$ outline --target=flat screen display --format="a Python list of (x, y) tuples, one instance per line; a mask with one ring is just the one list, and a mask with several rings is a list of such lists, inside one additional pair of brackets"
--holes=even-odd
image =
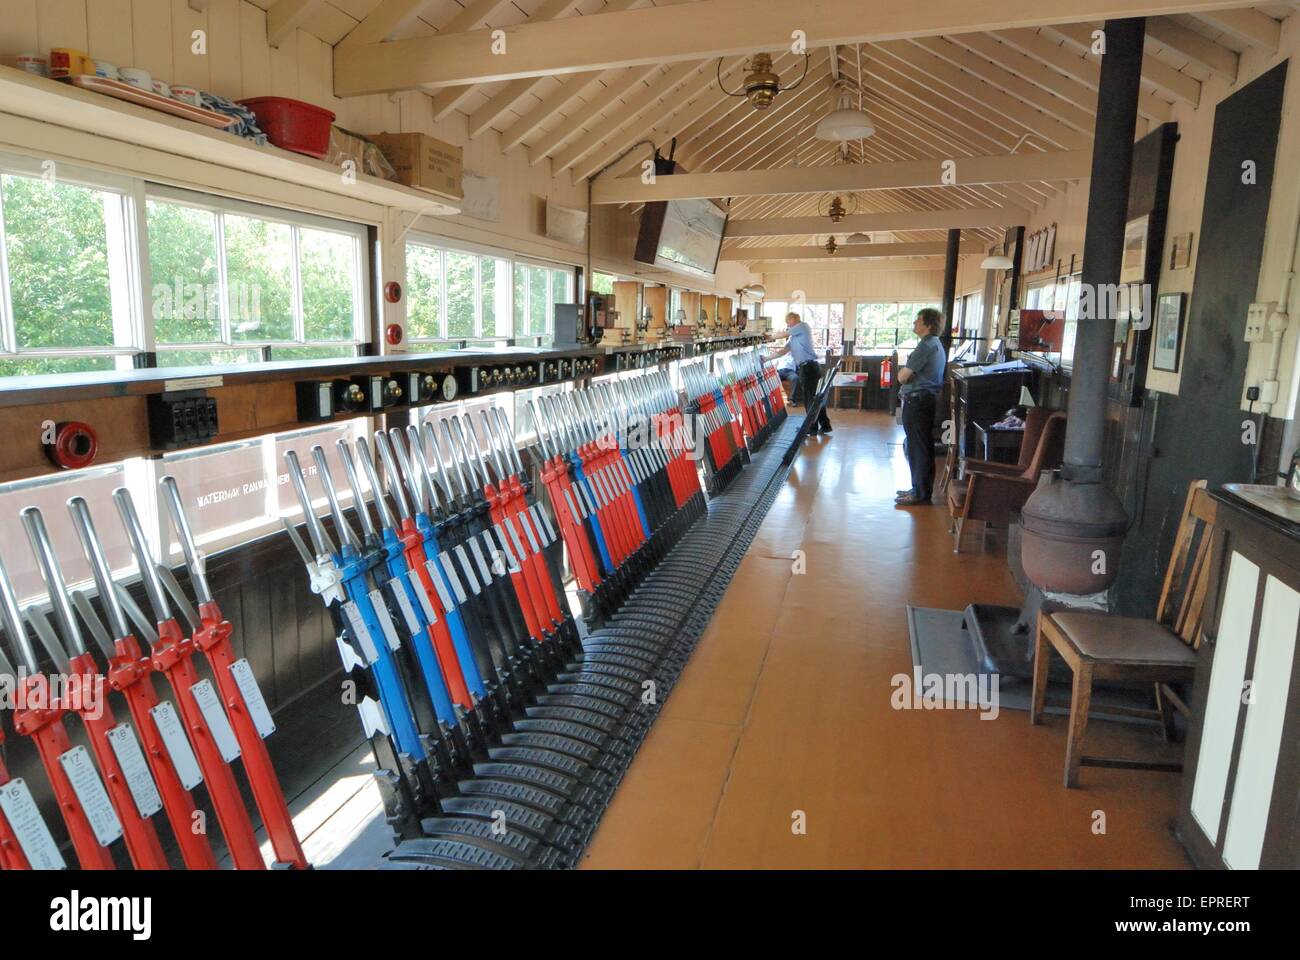
[(727, 215), (710, 200), (694, 199), (668, 201), (656, 251), (655, 265), (713, 277), (716, 271)]

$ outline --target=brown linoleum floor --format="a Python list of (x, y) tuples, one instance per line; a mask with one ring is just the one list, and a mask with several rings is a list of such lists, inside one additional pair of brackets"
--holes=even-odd
[[(713, 619), (616, 795), (583, 862), (589, 868), (1165, 868), (1188, 866), (1169, 828), (1177, 812), (1179, 775), (1085, 768), (1081, 790), (1061, 787), (1066, 720), (1049, 716), (1046, 726), (1030, 727), (1027, 712), (1005, 709), (992, 721), (963, 710), (892, 710), (890, 678), (911, 671), (905, 604), (961, 609), (971, 601), (1016, 604), (1021, 600), (1005, 563), (1004, 540), (980, 553), (977, 537), (968, 536), (968, 553), (954, 555), (944, 506), (905, 510), (893, 507), (894, 490), (908, 485), (900, 432), (884, 414), (838, 411), (832, 438), (810, 441), (789, 476)], [(1154, 730), (1094, 720), (1089, 730), (1091, 750), (1137, 755), (1162, 747)], [(806, 552), (806, 573), (793, 574), (793, 550)], [(791, 830), (796, 811), (802, 811), (806, 833)], [(1094, 831), (1101, 812), (1105, 833)]]

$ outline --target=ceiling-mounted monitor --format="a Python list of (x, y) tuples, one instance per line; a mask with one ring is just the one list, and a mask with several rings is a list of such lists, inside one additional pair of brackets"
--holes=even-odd
[[(728, 213), (717, 203), (707, 198), (648, 202), (643, 208), (635, 258), (639, 262), (694, 276), (712, 277), (716, 274)], [(679, 172), (674, 161), (656, 158), (656, 177)]]

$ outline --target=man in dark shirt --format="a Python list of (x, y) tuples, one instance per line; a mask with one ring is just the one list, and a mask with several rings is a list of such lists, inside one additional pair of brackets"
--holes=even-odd
[(900, 506), (924, 505), (932, 502), (935, 467), (933, 429), (938, 397), (942, 388), (946, 359), (944, 347), (938, 335), (943, 325), (943, 314), (935, 308), (923, 308), (915, 317), (913, 329), (920, 339), (899, 371), (900, 395), (903, 404), (902, 421), (905, 433), (904, 449), (908, 460), (913, 487), (899, 492), (895, 503)]

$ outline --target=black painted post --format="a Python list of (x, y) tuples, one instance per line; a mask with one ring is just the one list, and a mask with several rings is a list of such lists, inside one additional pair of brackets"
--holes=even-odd
[(1075, 344), (1062, 477), (1068, 481), (1095, 483), (1101, 482), (1106, 400), (1115, 322), (1109, 298), (1098, 293), (1120, 280), (1144, 43), (1145, 18), (1106, 21), (1104, 30), (1105, 50), (1101, 63), (1081, 282), (1084, 290), (1092, 293), (1093, 317), (1079, 319)]
[(941, 339), (946, 353), (951, 348), (953, 336), (953, 320), (956, 291), (956, 279), (961, 230), (956, 228), (948, 230), (943, 285), (942, 304), (941, 308), (944, 315), (944, 325)]

